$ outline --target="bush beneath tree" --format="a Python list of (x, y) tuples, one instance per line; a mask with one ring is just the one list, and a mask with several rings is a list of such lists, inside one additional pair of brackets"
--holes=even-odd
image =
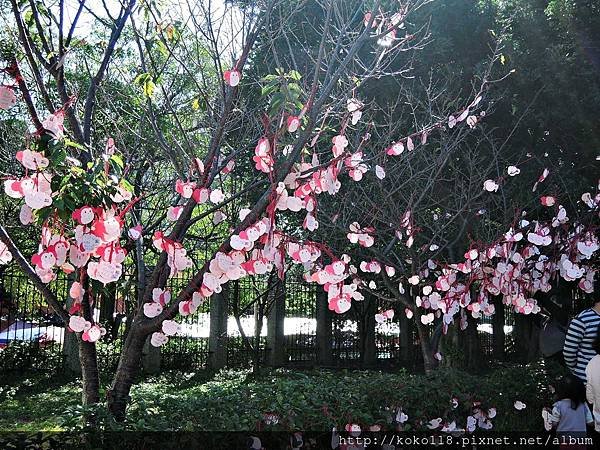
[[(539, 362), (529, 365), (496, 366), (484, 374), (472, 375), (459, 370), (442, 368), (428, 376), (400, 371), (389, 373), (377, 371), (333, 371), (319, 370), (301, 372), (280, 369), (253, 374), (246, 371), (224, 371), (211, 375), (205, 372), (191, 373), (174, 372), (141, 380), (133, 391), (130, 415), (125, 423), (116, 423), (101, 406), (95, 409), (97, 422), (93, 430), (174, 431), (279, 431), (310, 430), (328, 432), (334, 425), (341, 429), (348, 423), (358, 423), (363, 429), (377, 423), (385, 430), (395, 429), (392, 420), (398, 407), (409, 417), (403, 429), (413, 431), (426, 430), (430, 420), (438, 418), (447, 423), (455, 421), (458, 427), (463, 427), (478, 401), (485, 412), (495, 407), (496, 414), (490, 421), (495, 432), (543, 431), (541, 408), (554, 402), (549, 388), (561, 372), (560, 368)], [(0, 431), (36, 431), (45, 430), (84, 431), (86, 427), (82, 420), (85, 411), (78, 401), (82, 389), (77, 379), (61, 380), (37, 373), (14, 381), (0, 391)], [(518, 411), (513, 404), (518, 400), (527, 407)], [(453, 397), (459, 402), (454, 408)]]

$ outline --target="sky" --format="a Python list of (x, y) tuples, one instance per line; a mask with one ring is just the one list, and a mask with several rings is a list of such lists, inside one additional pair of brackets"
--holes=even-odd
[[(237, 8), (226, 7), (223, 0), (160, 0), (156, 3), (160, 5), (165, 22), (174, 21), (189, 23), (190, 19), (190, 9), (200, 23), (205, 19), (205, 10), (209, 8), (212, 12), (214, 28), (220, 30), (219, 41), (219, 48), (224, 51), (239, 53), (243, 36), (240, 33), (243, 15)], [(95, 19), (94, 15), (107, 19), (109, 12), (113, 17), (117, 17), (121, 7), (121, 0), (86, 0), (86, 7), (80, 17), (74, 34), (80, 38), (88, 37), (94, 30)], [(75, 17), (79, 6), (79, 0), (65, 0), (65, 23), (70, 24)], [(139, 6), (133, 16), (137, 23), (143, 21), (142, 13)]]

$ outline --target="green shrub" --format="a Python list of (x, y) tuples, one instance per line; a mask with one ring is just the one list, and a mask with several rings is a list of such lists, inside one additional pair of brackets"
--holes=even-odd
[(45, 371), (60, 371), (63, 360), (63, 356), (60, 347), (52, 345), (48, 348), (43, 347), (38, 341), (15, 341), (0, 350), (0, 372), (4, 373), (13, 371), (20, 372), (24, 371), (32, 367), (43, 367)]
[[(552, 403), (549, 384), (558, 372), (539, 363), (526, 366), (496, 367), (485, 375), (471, 375), (455, 369), (441, 369), (428, 376), (398, 371), (391, 374), (377, 371), (318, 370), (306, 371), (278, 370), (255, 373), (227, 370), (212, 374), (206, 372), (190, 373), (174, 372), (147, 378), (134, 386), (126, 423), (116, 423), (109, 417), (103, 405), (87, 410), (77, 404), (79, 388), (76, 383), (65, 384), (58, 393), (63, 402), (51, 402), (47, 409), (38, 399), (51, 397), (53, 393), (25, 391), (13, 394), (11, 400), (0, 403), (0, 410), (14, 413), (20, 401), (27, 405), (39, 405), (28, 416), (39, 415), (34, 419), (42, 429), (82, 430), (87, 427), (83, 418), (92, 414), (97, 419), (93, 429), (186, 431), (207, 430), (240, 431), (255, 430), (259, 427), (266, 430), (330, 430), (334, 426), (341, 428), (348, 423), (357, 423), (363, 426), (379, 424), (385, 429), (390, 429), (392, 416), (396, 408), (401, 408), (410, 417), (404, 429), (422, 430), (429, 420), (439, 417), (448, 421), (456, 420), (458, 425), (464, 426), (467, 415), (471, 414), (474, 402), (480, 402), (483, 409), (495, 407), (498, 413), (492, 422), (496, 431), (542, 431), (541, 408)], [(265, 414), (272, 414), (278, 417), (277, 423), (265, 424)], [(513, 406), (518, 399), (528, 406), (519, 412)], [(7, 420), (0, 420), (3, 429), (7, 429)], [(457, 407), (452, 402), (453, 397), (459, 401)], [(17, 422), (13, 415), (12, 426)], [(29, 422), (26, 429), (33, 429)]]

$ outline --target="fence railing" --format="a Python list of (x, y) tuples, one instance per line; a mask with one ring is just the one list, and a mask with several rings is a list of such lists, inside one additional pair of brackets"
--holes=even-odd
[[(383, 324), (375, 324), (374, 314), (379, 309), (392, 307), (374, 299), (356, 304), (342, 316), (329, 312), (320, 288), (296, 279), (287, 279), (284, 284), (265, 279), (244, 279), (229, 283), (223, 293), (211, 300), (226, 305), (217, 321), (208, 301), (194, 315), (177, 319), (182, 325), (182, 332), (157, 351), (152, 350), (155, 359), (159, 357), (161, 368), (194, 370), (210, 366), (248, 367), (257, 364), (347, 366), (413, 366), (419, 363), (420, 356), (418, 336), (414, 325), (399, 308), (393, 321)], [(49, 361), (62, 368), (67, 353), (73, 346), (66, 345), (67, 340), (73, 338), (27, 278), (19, 273), (0, 274), (0, 370), (10, 370), (18, 368), (47, 369)], [(137, 307), (134, 281), (104, 291), (94, 303), (94, 318), (108, 329), (107, 335), (97, 344), (100, 369), (111, 371), (116, 367), (123, 340)], [(482, 355), (493, 356), (492, 322), (483, 318), (478, 325)], [(52, 288), (61, 300), (67, 301), (69, 280), (62, 278), (52, 283)], [(169, 288), (175, 292), (186, 284), (187, 277), (169, 279)], [(508, 337), (514, 324), (512, 315), (507, 313), (504, 326)]]

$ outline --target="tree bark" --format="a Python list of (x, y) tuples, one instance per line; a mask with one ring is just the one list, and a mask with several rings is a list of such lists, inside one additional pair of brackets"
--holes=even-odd
[(142, 354), (142, 368), (144, 373), (151, 374), (155, 374), (160, 373), (161, 365), (161, 348), (153, 346), (150, 341), (151, 337), (147, 335), (145, 342)]
[[(77, 335), (79, 350), (79, 357), (81, 365), (83, 383), (82, 384), (83, 391), (82, 396), (82, 400), (84, 405), (96, 404), (99, 400), (99, 378), (96, 348), (94, 343), (87, 342), (83, 340), (79, 332)], [(35, 285), (54, 312), (59, 315), (65, 324), (65, 328), (69, 323), (70, 315), (46, 284), (42, 282), (33, 269), (9, 236), (4, 227), (0, 223), (0, 239), (8, 248), (16, 262), (24, 273)], [(83, 282), (86, 292), (82, 304), (84, 317), (91, 322), (93, 321), (93, 315), (89, 304), (88, 280), (84, 277)]]
[(437, 362), (433, 355), (433, 348), (430, 339), (428, 331), (425, 326), (421, 322), (420, 315), (415, 315), (415, 323), (417, 330), (419, 338), (419, 342), (422, 354), (424, 366), (425, 373), (428, 374), (432, 373), (437, 367)]
[[(99, 377), (96, 346), (95, 342), (88, 342), (83, 340), (82, 333), (78, 333), (79, 353), (79, 357), (81, 365), (83, 394), (82, 400), (84, 405), (88, 405), (98, 403), (99, 399)], [(80, 276), (80, 280), (84, 292), (81, 311), (83, 316), (89, 323), (94, 324), (93, 303), (95, 299), (91, 297), (90, 286), (90, 280), (86, 273), (82, 271)]]
[(82, 401), (83, 405), (92, 405), (99, 402), (99, 375), (97, 361), (97, 355), (95, 343), (85, 341), (78, 335), (79, 353), (79, 358), (81, 366), (82, 376)]
[(124, 421), (126, 414), (126, 408), (130, 398), (129, 393), (140, 368), (142, 352), (145, 340), (148, 333), (142, 333), (134, 323), (124, 342), (119, 362), (111, 387), (107, 392), (107, 396), (108, 408), (110, 412), (117, 421)]
[[(82, 371), (82, 367), (79, 356), (79, 340), (77, 334), (72, 332), (67, 332), (65, 331), (63, 341), (63, 349), (62, 349), (65, 365), (69, 372), (73, 374), (81, 375)], [(66, 307), (70, 309), (73, 305), (74, 301), (70, 296), (67, 296), (66, 301)], [(76, 281), (75, 274), (72, 274), (68, 277), (69, 283)]]

